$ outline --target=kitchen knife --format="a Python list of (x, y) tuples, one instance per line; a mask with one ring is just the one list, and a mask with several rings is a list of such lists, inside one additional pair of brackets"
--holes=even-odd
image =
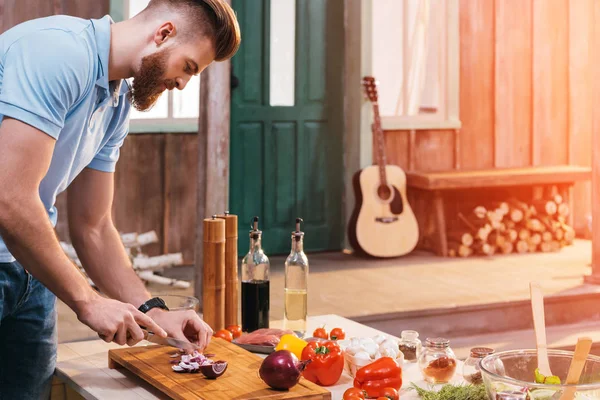
[(194, 350), (203, 351), (200, 347), (190, 342), (170, 337), (163, 338), (149, 331), (142, 329), (144, 332), (144, 339), (150, 342), (162, 345), (175, 347), (180, 349), (192, 351)]

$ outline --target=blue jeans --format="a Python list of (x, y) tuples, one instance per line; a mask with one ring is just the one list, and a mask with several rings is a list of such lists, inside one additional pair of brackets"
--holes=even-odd
[(0, 263), (0, 400), (10, 400), (49, 399), (52, 378), (55, 368), (57, 343), (55, 297), (45, 286), (32, 276), (17, 262)]

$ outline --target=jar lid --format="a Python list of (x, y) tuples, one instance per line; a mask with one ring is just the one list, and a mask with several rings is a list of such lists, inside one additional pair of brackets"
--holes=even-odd
[(411, 330), (403, 330), (401, 333), (401, 337), (404, 338), (411, 339), (415, 339), (419, 337), (419, 333), (417, 331)]
[(522, 392), (516, 391), (503, 391), (505, 392), (500, 392), (496, 394), (496, 400), (526, 400), (527, 398), (527, 394)]
[(444, 338), (427, 338), (426, 341), (426, 345), (430, 347), (439, 348), (445, 348), (449, 346), (449, 340)]
[(485, 347), (475, 347), (477, 348), (472, 348), (470, 351), (471, 357), (482, 358), (486, 356), (494, 353), (494, 349)]

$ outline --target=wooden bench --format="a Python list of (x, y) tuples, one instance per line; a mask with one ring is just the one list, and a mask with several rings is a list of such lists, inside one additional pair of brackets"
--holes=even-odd
[[(436, 253), (442, 256), (447, 256), (448, 250), (445, 209), (445, 195), (451, 191), (455, 192), (462, 190), (526, 186), (536, 189), (538, 193), (543, 193), (544, 188), (555, 186), (566, 201), (572, 202), (571, 187), (578, 181), (588, 181), (591, 177), (591, 168), (571, 165), (562, 165), (558, 166), (542, 166), (518, 168), (499, 168), (483, 170), (472, 170), (437, 172), (407, 172), (407, 185), (410, 190), (420, 190), (429, 194), (434, 215), (435, 235), (434, 241)], [(569, 209), (573, 209), (571, 202)]]

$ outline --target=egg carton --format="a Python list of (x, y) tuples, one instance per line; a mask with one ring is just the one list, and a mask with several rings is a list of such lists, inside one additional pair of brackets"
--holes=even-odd
[(372, 337), (357, 338), (355, 337), (350, 339), (337, 341), (343, 351), (346, 372), (354, 378), (357, 371), (361, 368), (369, 364), (382, 357), (391, 357), (401, 368), (404, 363), (404, 355), (399, 349), (399, 341), (384, 335), (379, 335)]

